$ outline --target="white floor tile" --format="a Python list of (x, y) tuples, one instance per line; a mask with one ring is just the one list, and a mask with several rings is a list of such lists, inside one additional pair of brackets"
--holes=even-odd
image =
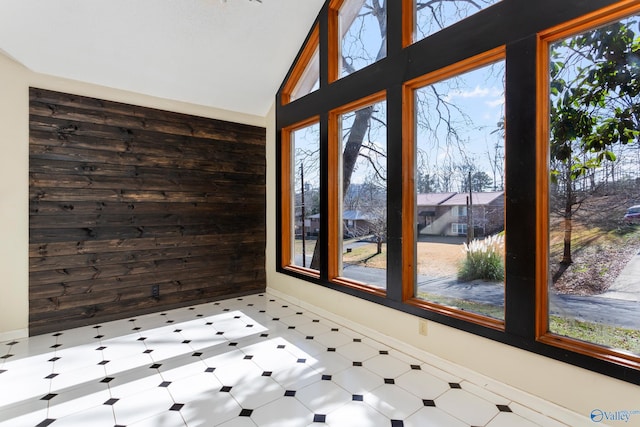
[(257, 409), (252, 413), (251, 417), (254, 422), (261, 427), (305, 427), (313, 421), (313, 413), (299, 401), (293, 397), (283, 397)]
[(332, 381), (325, 380), (314, 383), (297, 391), (296, 396), (303, 404), (317, 414), (326, 414), (342, 406), (351, 400), (351, 395), (346, 391)]
[(491, 419), (497, 415), (499, 411), (495, 404), (493, 404), (462, 389), (451, 389), (435, 400), (437, 407), (471, 425), (485, 426)]
[(391, 419), (403, 420), (424, 406), (421, 399), (410, 393), (394, 385), (389, 385), (385, 384), (369, 392), (364, 395), (364, 402), (368, 404), (381, 413)]
[(113, 413), (113, 411), (110, 406), (104, 405), (90, 407), (86, 409), (61, 418), (56, 418), (56, 421), (51, 425), (57, 427), (82, 427), (93, 426), (97, 427), (104, 426), (106, 427), (116, 425)]
[(203, 427), (310, 426), (389, 427), (394, 419), (407, 427), (455, 427), (475, 425), (486, 427), (521, 426), (564, 427), (559, 422), (483, 387), (435, 367), (439, 362), (433, 359), (419, 360), (394, 348), (281, 299), (268, 295), (236, 298), (90, 326), (0, 344), (0, 368), (0, 427), (34, 426), (46, 420), (54, 426), (174, 426)]
[(386, 427), (391, 425), (390, 420), (386, 417), (365, 403), (352, 401), (327, 414), (326, 420), (326, 424), (332, 427)]
[[(435, 407), (426, 407), (421, 409), (409, 417), (404, 422), (404, 427), (467, 427), (470, 425)], [(519, 427), (515, 424), (510, 427)]]

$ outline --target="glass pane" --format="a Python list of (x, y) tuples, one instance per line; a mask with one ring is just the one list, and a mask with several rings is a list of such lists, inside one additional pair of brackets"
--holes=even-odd
[(290, 101), (293, 101), (319, 89), (319, 50), (317, 45), (312, 55), (312, 56), (295, 86), (290, 95)]
[(345, 0), (339, 11), (340, 55), (340, 77), (344, 77), (381, 59), (386, 57), (386, 3), (378, 0)]
[(415, 90), (416, 156), (416, 196), (417, 240), (415, 245), (417, 264), (417, 275), (415, 293), (417, 298), (499, 319), (504, 317), (504, 63), (500, 61)]
[(639, 17), (635, 16), (556, 42), (550, 46), (550, 72), (549, 173), (549, 330), (557, 334), (612, 348), (640, 354), (640, 202), (640, 109), (640, 44)]
[(343, 226), (342, 259), (340, 276), (381, 288), (386, 288), (386, 237), (387, 221), (386, 208), (387, 178), (386, 173), (387, 165), (386, 116), (386, 102), (381, 102), (340, 116), (342, 152), (342, 200), (341, 221)]
[(414, 41), (418, 41), (474, 14), (480, 10), (499, 2), (501, 0), (478, 0), (474, 1), (462, 0), (445, 0), (429, 1), (415, 0), (415, 30)]
[(320, 141), (319, 136), (319, 124), (315, 124), (297, 130), (292, 133), (293, 164), (292, 173), (293, 210), (292, 214), (295, 239), (293, 243), (293, 256), (292, 265), (319, 270), (320, 256), (317, 243), (320, 229), (320, 202), (319, 173), (320, 169), (319, 156)]

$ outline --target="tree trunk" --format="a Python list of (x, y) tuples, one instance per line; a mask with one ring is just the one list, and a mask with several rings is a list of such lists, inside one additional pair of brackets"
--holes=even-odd
[(570, 167), (566, 179), (566, 187), (564, 216), (564, 231), (563, 254), (561, 264), (566, 265), (572, 264), (571, 242), (572, 234), (572, 224), (573, 202), (574, 195), (573, 194), (572, 182), (570, 178)]
[[(343, 179), (342, 192), (343, 200), (347, 193), (351, 182), (351, 179), (360, 150), (368, 129), (371, 117), (373, 113), (373, 107), (369, 106), (355, 112), (354, 122), (351, 127), (347, 141), (344, 146), (342, 164), (343, 169), (342, 174)], [(310, 268), (320, 270), (320, 243), (319, 239), (315, 246)]]

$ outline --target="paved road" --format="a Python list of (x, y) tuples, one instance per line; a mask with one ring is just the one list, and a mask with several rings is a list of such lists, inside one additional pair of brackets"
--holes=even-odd
[[(598, 296), (579, 296), (550, 294), (549, 303), (551, 314), (593, 322), (636, 329), (640, 329), (640, 252), (627, 265), (609, 291)], [(468, 282), (458, 283), (455, 278), (433, 278), (425, 276), (418, 276), (418, 289), (423, 292), (499, 306), (504, 303), (504, 288), (498, 284)], [(386, 289), (386, 274), (384, 270), (345, 264), (343, 272), (346, 277)], [(311, 262), (311, 255), (307, 255), (307, 263)]]

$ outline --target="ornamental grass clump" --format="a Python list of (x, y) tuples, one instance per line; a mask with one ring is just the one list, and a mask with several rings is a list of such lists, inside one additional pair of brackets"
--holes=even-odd
[(458, 279), (465, 281), (480, 279), (490, 281), (504, 281), (504, 265), (503, 261), (504, 245), (504, 234), (496, 234), (481, 240), (476, 239), (468, 244), (464, 244), (464, 250), (466, 257), (458, 271)]

